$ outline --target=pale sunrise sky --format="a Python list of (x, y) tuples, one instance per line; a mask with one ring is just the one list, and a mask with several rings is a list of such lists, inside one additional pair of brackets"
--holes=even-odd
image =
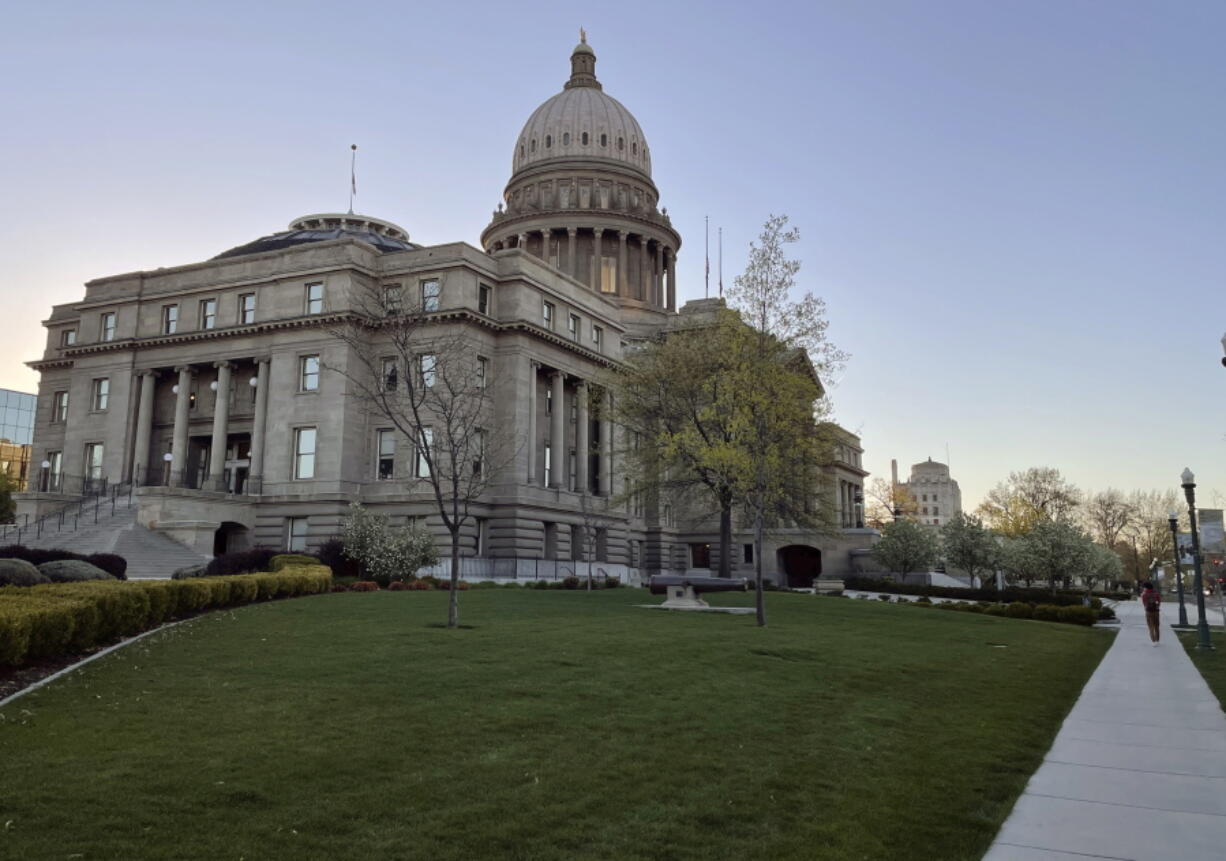
[(635, 113), (651, 145), (654, 180), (684, 243), (679, 255), (679, 301), (703, 297), (703, 218), (710, 215), (713, 293), (717, 227), (723, 226), (725, 282), (742, 269), (748, 244), (770, 213), (786, 213), (800, 230), (801, 287), (827, 299), (832, 340), (853, 355), (833, 394), (837, 419), (864, 439), (866, 466), (876, 475), (948, 451), (968, 509), (1011, 470), (1053, 465), (1082, 488), (1175, 488), (1184, 465), (1196, 470), (1203, 504), (1226, 503), (1226, 377), (1220, 340), (1226, 328), (1226, 50), (1226, 2), (1022, 2), (572, 3), (50, 2), (0, 5), (0, 180), (3, 337), (0, 341), (0, 386), (34, 392), (37, 378), (23, 363), (40, 355), (51, 304), (79, 300), (90, 278), (194, 262), (286, 226), (296, 215), (347, 208), (350, 143), (359, 144), (357, 211), (401, 224), (417, 243), (476, 242), (509, 177), (513, 144), (532, 109), (562, 88), (580, 25), (586, 27), (604, 89)]

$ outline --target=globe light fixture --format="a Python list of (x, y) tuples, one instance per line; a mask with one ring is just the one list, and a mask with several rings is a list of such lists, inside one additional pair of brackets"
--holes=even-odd
[(212, 381), (209, 385), (210, 390), (214, 392), (218, 390), (218, 381)]
[(249, 379), (249, 385), (254, 388), (258, 386), (259, 382), (259, 377), (254, 376)]
[(41, 467), (44, 469), (49, 469), (51, 465), (50, 460), (43, 460), (41, 463)]
[(172, 386), (172, 393), (176, 395), (179, 393), (179, 386), (176, 384)]

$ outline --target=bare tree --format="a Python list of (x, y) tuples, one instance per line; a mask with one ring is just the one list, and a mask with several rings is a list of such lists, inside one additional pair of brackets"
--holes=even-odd
[(580, 495), (579, 513), (581, 520), (580, 533), (577, 537), (580, 550), (580, 561), (586, 562), (587, 572), (587, 590), (592, 591), (592, 563), (595, 559), (598, 549), (598, 540), (601, 530), (607, 530), (615, 520), (609, 513), (610, 502), (608, 498), (597, 497), (584, 493)]
[(894, 483), (878, 476), (871, 480), (865, 490), (866, 504), (865, 521), (870, 527), (880, 530), (894, 520), (894, 512), (898, 511), (900, 516), (911, 518), (919, 512), (919, 505), (914, 495), (900, 483)]
[(400, 286), (385, 286), (375, 282), (354, 288), (350, 311), (329, 331), (348, 348), (345, 366), (332, 368), (343, 375), (370, 412), (391, 424), (412, 449), (413, 467), (408, 481), (413, 491), (426, 490), (449, 535), (451, 568), (447, 627), (458, 627), (458, 593), (462, 530), (470, 518), (472, 507), (515, 456), (519, 445), (510, 429), (500, 428), (494, 418), (492, 395), (496, 383), (490, 361), (480, 355), (464, 323), (446, 320), (440, 313), (444, 281), (423, 281), (419, 295), (407, 295)]
[(1089, 495), (1083, 508), (1082, 513), (1091, 534), (1098, 543), (1107, 548), (1114, 548), (1124, 530), (1130, 525), (1136, 515), (1136, 511), (1123, 492), (1112, 488)]

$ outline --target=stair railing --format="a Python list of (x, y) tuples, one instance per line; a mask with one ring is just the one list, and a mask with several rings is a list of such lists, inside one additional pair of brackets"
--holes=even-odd
[(12, 534), (19, 545), (25, 537), (34, 534), (38, 540), (54, 524), (57, 534), (65, 531), (66, 517), (69, 512), (73, 514), (70, 532), (78, 531), (84, 519), (91, 517), (93, 524), (98, 524), (101, 507), (109, 504), (111, 517), (115, 515), (120, 497), (126, 496), (126, 507), (130, 509), (133, 503), (133, 482), (110, 483), (106, 477), (96, 478), (65, 476), (55, 476), (56, 492), (75, 485), (81, 489), (79, 496), (42, 515), (31, 523), (27, 514), (23, 523), (6, 524), (0, 525), (0, 541), (7, 542)]

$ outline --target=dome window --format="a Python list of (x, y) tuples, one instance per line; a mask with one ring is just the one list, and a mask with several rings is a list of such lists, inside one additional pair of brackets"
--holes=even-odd
[(537, 142), (535, 138), (531, 140), (531, 143), (530, 148), (532, 152), (535, 152), (537, 147)]
[(581, 136), (581, 144), (586, 147), (589, 143), (589, 137), (588, 132), (584, 131)]
[(619, 136), (617, 145), (619, 151), (623, 151), (625, 148), (625, 144), (624, 137)]
[(565, 147), (570, 145), (570, 132), (564, 132), (562, 140), (562, 143)]
[(552, 142), (552, 135), (546, 135), (545, 140), (545, 145), (546, 149), (551, 148)]
[(520, 158), (522, 159), (525, 155), (525, 149), (522, 143), (520, 144), (519, 150)]
[(631, 147), (631, 151), (633, 155), (637, 155), (637, 142), (632, 142)]
[(603, 149), (603, 147), (607, 147), (607, 134), (602, 133), (600, 137), (600, 145)]

